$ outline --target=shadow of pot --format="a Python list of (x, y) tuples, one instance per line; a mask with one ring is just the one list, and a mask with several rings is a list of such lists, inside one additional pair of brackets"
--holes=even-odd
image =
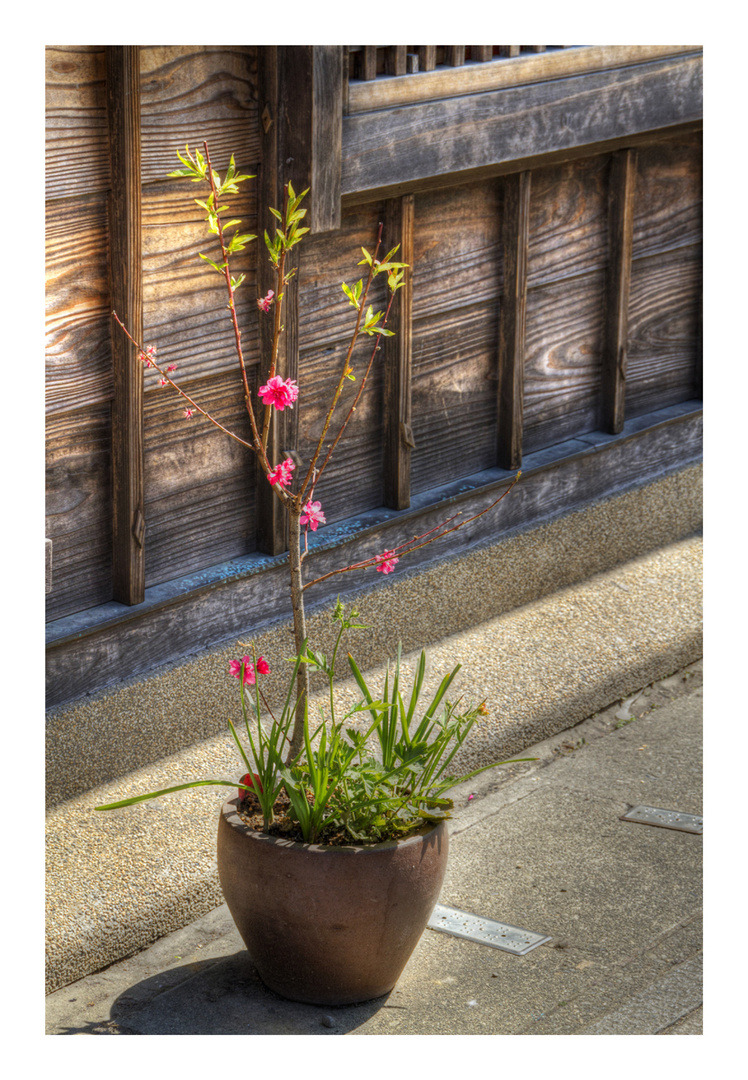
[(367, 846), (336, 847), (293, 842), (251, 830), (237, 815), (238, 798), (223, 804), (218, 827), (218, 873), (227, 905), (262, 981), (268, 988), (291, 1000), (315, 1004), (338, 1005), (364, 1002), (391, 992), (421, 936), (439, 896), (447, 864), (448, 834), (445, 821), (404, 839)]

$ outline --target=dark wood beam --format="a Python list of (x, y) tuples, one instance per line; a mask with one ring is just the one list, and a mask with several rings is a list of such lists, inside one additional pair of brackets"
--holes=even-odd
[[(342, 195), (356, 194), (369, 198), (394, 195), (397, 185), (413, 185), (447, 174), (454, 185), (460, 175), (470, 178), (483, 169), (531, 158), (536, 159), (616, 140), (630, 140), (635, 134), (665, 130), (702, 120), (702, 56), (691, 53), (629, 66), (444, 99), (348, 114), (343, 121)], [(495, 67), (506, 70), (498, 61)]]
[(625, 415), (625, 393), (628, 335), (628, 316), (631, 270), (637, 151), (629, 148), (612, 155), (609, 191), (609, 255), (606, 282), (604, 342), (602, 364), (602, 429), (616, 435), (623, 430)]
[(507, 177), (504, 181), (502, 232), (504, 264), (504, 288), (500, 303), (498, 378), (498, 445), (497, 464), (502, 468), (514, 470), (520, 468), (522, 461), (525, 338), (531, 173), (524, 172)]
[[(143, 333), (142, 300), (140, 72), (138, 46), (106, 46), (106, 58), (110, 164), (112, 181), (109, 205), (110, 274), (112, 307), (134, 338), (141, 342)], [(113, 532), (113, 599), (123, 604), (134, 605), (143, 602), (145, 586), (145, 534), (143, 469), (143, 368), (137, 358), (135, 348), (113, 321), (112, 326), (112, 353), (114, 384), (112, 412)]]
[(414, 255), (414, 195), (405, 195), (385, 204), (383, 247), (386, 253), (399, 243), (400, 249), (394, 260), (407, 263), (409, 267), (405, 274), (405, 284), (395, 294), (388, 324), (396, 336), (384, 338), (385, 381), (384, 398), (385, 429), (384, 434), (384, 506), (399, 510), (410, 507), (411, 451), (414, 446), (411, 411), (412, 301), (412, 271)]

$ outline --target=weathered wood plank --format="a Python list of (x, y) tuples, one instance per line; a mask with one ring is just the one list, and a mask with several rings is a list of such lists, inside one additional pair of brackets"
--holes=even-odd
[(622, 432), (624, 426), (628, 335), (628, 316), (632, 250), (632, 237), (635, 208), (634, 201), (636, 181), (636, 150), (625, 150), (613, 156), (611, 164), (610, 189), (610, 249), (605, 301), (605, 328), (602, 369), (602, 429), (612, 433)]
[(411, 450), (414, 445), (412, 429), (411, 391), (412, 329), (412, 270), (414, 258), (414, 196), (406, 195), (385, 205), (384, 253), (399, 245), (395, 260), (409, 264), (404, 279), (404, 285), (395, 293), (388, 325), (396, 336), (384, 339), (385, 386), (384, 391), (384, 505), (398, 510), (407, 508), (410, 503)]
[[(125, 646), (120, 622), (104, 623), (87, 634), (75, 629), (65, 637), (66, 623), (61, 623), (47, 650), (48, 706), (69, 701), (96, 687), (105, 687), (124, 677), (147, 673), (154, 665), (182, 658), (199, 641), (205, 648), (236, 636), (250, 635), (272, 620), (291, 615), (286, 601), (288, 568), (284, 560), (250, 556), (244, 568), (228, 568), (209, 577), (200, 574), (154, 591), (152, 601), (147, 600), (141, 616), (129, 613)], [(495, 514), (487, 514), (470, 527), (413, 556), (408, 565), (411, 571), (433, 557), (465, 551), (476, 543), (499, 540), (513, 529), (521, 528), (661, 476), (664, 472), (699, 460), (701, 452), (701, 414), (675, 416), (656, 427), (642, 430), (627, 425), (628, 434), (613, 437), (600, 447), (574, 443), (560, 448), (556, 458), (548, 451), (526, 460), (522, 481)], [(306, 572), (314, 577), (369, 554), (376, 554), (443, 521), (446, 514), (462, 510), (466, 517), (492, 502), (512, 477), (496, 471), (497, 478), (478, 487), (460, 485), (445, 508), (443, 489), (437, 503), (424, 501), (404, 512), (383, 511), (341, 538), (328, 549), (313, 550)], [(326, 604), (342, 590), (359, 590), (372, 584), (373, 573), (332, 577), (309, 593), (312, 604)], [(643, 552), (641, 531), (632, 529), (624, 558)], [(507, 599), (496, 594), (496, 614), (500, 614)], [(558, 588), (558, 575), (549, 575), (548, 588)]]
[(608, 236), (607, 213), (609, 160), (604, 154), (532, 170), (529, 235), (528, 284), (530, 288), (552, 281), (606, 268), (608, 259)]
[(524, 172), (504, 179), (502, 226), (504, 266), (504, 289), (500, 309), (498, 355), (498, 420), (497, 463), (500, 467), (513, 470), (520, 468), (522, 461), (524, 400), (524, 379), (530, 216), (531, 173)]
[(385, 74), (393, 76), (400, 76), (406, 74), (406, 66), (407, 46), (387, 46), (385, 49)]
[(486, 63), (465, 65), (465, 46), (446, 46), (445, 64), (463, 68), (459, 71), (437, 69), (416, 80), (407, 78), (380, 80), (363, 85), (352, 84), (349, 91), (349, 112), (361, 112), (399, 106), (416, 102), (447, 98), (551, 79), (563, 78), (587, 72), (608, 70), (661, 58), (701, 51), (699, 46), (577, 46), (535, 55), (519, 55), (519, 46), (499, 46), (499, 57)]
[(526, 324), (526, 353), (524, 379), (524, 452), (528, 453), (596, 429), (600, 422), (601, 365), (604, 326), (603, 307), (605, 271), (597, 271), (528, 290)]
[[(220, 253), (216, 238), (209, 233), (203, 212), (192, 202), (195, 197), (203, 198), (209, 193), (190, 181), (172, 180), (164, 183), (148, 185), (143, 191), (143, 322), (146, 341), (158, 347), (160, 357), (168, 363), (177, 363), (179, 380), (200, 379), (211, 373), (236, 370), (237, 363), (231, 319), (226, 307), (226, 282), (198, 256), (202, 252), (215, 261)], [(259, 357), (256, 318), (256, 241), (231, 258), (234, 273), (244, 273), (248, 276), (236, 295), (236, 309), (242, 331), (245, 360), (250, 365), (257, 363)], [(256, 233), (256, 199), (248, 194), (227, 197), (231, 216), (241, 219), (241, 229)], [(150, 370), (146, 375), (146, 389), (157, 386), (157, 374)]]
[[(360, 402), (314, 493), (314, 498), (320, 500), (328, 523), (333, 523), (383, 504), (382, 431), (384, 374), (381, 351), (373, 366)], [(306, 469), (319, 439), (323, 424), (347, 351), (348, 341), (341, 341), (334, 344), (302, 349), (299, 355), (299, 402), (304, 404), (299, 411), (298, 451)], [(352, 362), (358, 381), (346, 383), (325, 442), (324, 454), (337, 434), (352, 404), (374, 344), (368, 336), (357, 348)]]
[(700, 242), (702, 233), (702, 135), (700, 132), (685, 138), (662, 140), (656, 144), (639, 149), (632, 252), (634, 258), (670, 250), (679, 246), (687, 247)]
[(110, 332), (111, 313), (108, 274), (107, 192), (97, 192), (74, 200), (57, 200), (46, 203), (46, 263), (46, 407), (48, 412), (67, 410), (110, 400), (113, 393)]
[(46, 536), (53, 541), (55, 570), (52, 591), (47, 597), (47, 620), (54, 620), (108, 601), (112, 598), (111, 557), (112, 532), (111, 471), (111, 415), (108, 403), (79, 409), (74, 412), (48, 415), (46, 429)]
[[(109, 233), (112, 307), (136, 341), (142, 341), (143, 328), (140, 119), (140, 59), (138, 46), (107, 46), (106, 55), (109, 143), (112, 183), (109, 201)], [(130, 605), (141, 603), (144, 597), (145, 579), (143, 460), (143, 370), (134, 344), (112, 323), (112, 362), (114, 389), (112, 408), (112, 496), (113, 530), (112, 590), (115, 601)]]
[(701, 276), (701, 250), (699, 245), (633, 260), (630, 287), (628, 361), (626, 387), (626, 418), (634, 417), (661, 407), (689, 399), (695, 395)]
[(75, 196), (79, 197), (107, 189), (110, 183), (105, 76), (105, 51), (103, 46), (47, 46), (45, 51), (46, 73), (46, 198), (53, 199)]
[(432, 45), (422, 45), (418, 46), (419, 72), (423, 72), (432, 71), (436, 65), (436, 46)]
[(256, 95), (256, 46), (192, 46), (141, 46), (142, 155), (142, 177), (144, 185), (161, 181), (177, 166), (176, 149), (182, 150), (187, 142), (192, 148), (208, 141), (215, 168), (221, 173), (232, 152), (243, 171), (256, 172), (259, 159), (259, 137)]
[[(209, 565), (255, 551), (255, 500), (252, 453), (199, 416), (185, 419), (183, 400), (168, 387), (146, 393), (144, 409), (145, 465), (145, 515), (148, 524), (145, 569), (148, 587)], [(199, 403), (220, 422), (242, 438), (249, 439), (250, 431), (239, 373), (221, 374), (192, 382), (189, 389)]]
[(493, 182), (457, 186), (426, 193), (417, 193), (415, 197), (415, 227), (413, 265), (413, 318), (423, 319), (447, 309), (457, 312), (475, 303), (496, 301), (502, 289), (502, 271), (499, 186)]
[(531, 85), (359, 114), (352, 113), (343, 118), (342, 194), (387, 192), (399, 184), (504, 163), (684, 123), (698, 121), (702, 113), (701, 80), (702, 71), (701, 56), (684, 56), (605, 72), (585, 74)]
[(412, 361), (412, 424), (415, 446), (411, 454), (411, 495), (475, 471), (494, 466), (496, 459), (496, 438), (497, 406), (494, 392), (498, 335), (497, 307), (495, 303), (480, 303), (459, 311), (447, 310), (426, 320), (414, 319)]
[(475, 62), (482, 62), (491, 61), (493, 54), (493, 46), (482, 45), (480, 46), (471, 46), (471, 59)]

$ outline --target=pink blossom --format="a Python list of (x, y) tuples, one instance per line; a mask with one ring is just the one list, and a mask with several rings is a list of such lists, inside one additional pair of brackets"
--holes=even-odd
[(319, 501), (308, 501), (304, 507), (304, 512), (300, 518), (300, 523), (311, 527), (312, 531), (316, 531), (318, 524), (323, 524), (327, 522), (324, 514), (321, 509), (321, 505)]
[(156, 346), (149, 346), (143, 351), (139, 352), (138, 359), (143, 362), (149, 367), (153, 366), (152, 359), (156, 352)]
[(295, 464), (292, 458), (286, 458), (283, 462), (278, 465), (267, 474), (268, 480), (271, 485), (278, 485), (285, 488), (290, 482), (292, 478), (291, 474), (295, 468)]
[(376, 568), (378, 572), (382, 572), (386, 574), (393, 572), (396, 564), (399, 562), (399, 558), (394, 556), (394, 551), (390, 550), (386, 550), (383, 554), (377, 557), (379, 564)]
[(163, 378), (159, 380), (159, 385), (164, 386), (165, 386), (169, 384), (169, 380), (167, 378)]
[(268, 674), (270, 670), (268, 662), (261, 656), (257, 659), (256, 669), (259, 674)]
[(238, 679), (241, 678), (242, 665), (244, 665), (244, 676), (243, 681), (245, 685), (247, 684), (251, 685), (255, 683), (255, 674), (250, 657), (245, 655), (241, 660), (232, 660), (229, 664), (230, 674)]
[(184, 417), (188, 419), (192, 418), (193, 414), (194, 416), (195, 410), (190, 408), (186, 408), (184, 411)]
[(168, 372), (172, 372), (177, 370), (177, 365), (175, 364), (171, 364), (166, 367), (166, 371)]
[(260, 387), (258, 393), (266, 406), (272, 405), (281, 412), (286, 406), (293, 408), (293, 402), (298, 398), (299, 388), (295, 381), (289, 378), (284, 380), (279, 376), (272, 376), (265, 385)]
[(268, 312), (270, 309), (274, 295), (274, 291), (270, 289), (265, 297), (257, 300), (258, 307), (264, 312)]

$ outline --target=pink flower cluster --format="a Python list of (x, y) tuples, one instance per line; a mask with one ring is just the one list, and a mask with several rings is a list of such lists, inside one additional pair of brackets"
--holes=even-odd
[(299, 518), (301, 525), (309, 525), (313, 531), (316, 531), (318, 524), (326, 524), (326, 518), (321, 509), (321, 505), (319, 501), (313, 501), (309, 500), (304, 507), (304, 512)]
[(399, 562), (399, 558), (394, 556), (394, 551), (390, 550), (386, 550), (381, 556), (377, 556), (379, 564), (376, 568), (378, 572), (382, 572), (386, 574), (393, 572), (396, 564)]
[(292, 408), (299, 394), (299, 388), (295, 381), (289, 378), (284, 380), (279, 376), (272, 376), (265, 385), (260, 387), (258, 393), (266, 406), (273, 405), (278, 411), (283, 411), (286, 406)]
[(145, 348), (145, 351), (139, 352), (138, 359), (143, 362), (149, 367), (153, 366), (153, 358), (156, 352), (156, 346), (149, 346)]
[(265, 312), (269, 311), (273, 300), (274, 294), (274, 290), (269, 290), (267, 294), (264, 298), (259, 298), (257, 302), (259, 309)]
[(267, 474), (268, 480), (271, 485), (278, 485), (285, 488), (289, 485), (292, 479), (292, 473), (295, 468), (295, 463), (291, 458), (287, 458), (279, 464)]
[[(244, 667), (244, 676), (243, 681), (245, 685), (252, 685), (256, 682), (255, 670), (250, 657), (245, 655), (241, 660), (230, 660), (229, 667), (230, 674), (238, 679), (241, 679), (242, 667)], [(257, 660), (256, 669), (257, 674), (268, 674), (270, 670), (268, 663), (261, 655)]]

